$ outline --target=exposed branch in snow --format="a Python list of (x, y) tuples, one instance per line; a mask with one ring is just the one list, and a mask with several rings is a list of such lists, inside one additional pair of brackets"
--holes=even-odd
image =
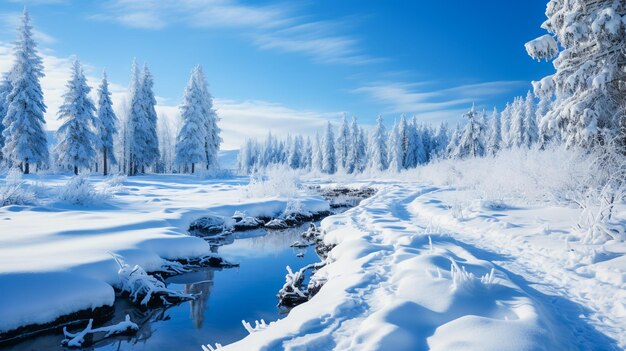
[(221, 344), (217, 343), (213, 346), (209, 344), (205, 345), (202, 345), (202, 350), (205, 351), (216, 351), (221, 350), (223, 346)]
[(184, 293), (167, 288), (163, 282), (155, 277), (147, 274), (143, 268), (138, 265), (132, 267), (124, 262), (120, 256), (112, 255), (120, 267), (118, 273), (120, 280), (117, 287), (124, 292), (128, 293), (131, 301), (143, 305), (147, 305), (151, 303), (166, 305), (182, 301), (195, 299), (194, 295)]
[(93, 319), (90, 319), (85, 329), (76, 333), (72, 333), (68, 332), (66, 327), (63, 328), (63, 332), (66, 338), (62, 341), (62, 345), (71, 348), (81, 348), (85, 342), (85, 337), (90, 334), (105, 333), (104, 338), (107, 338), (111, 336), (129, 333), (133, 333), (139, 330), (138, 325), (130, 320), (130, 316), (126, 314), (125, 320), (115, 325), (105, 327), (95, 328), (92, 327), (93, 323)]
[(245, 329), (251, 334), (265, 329), (270, 326), (274, 322), (270, 322), (268, 325), (262, 318), (259, 323), (259, 320), (255, 320), (255, 325), (253, 328), (250, 323), (245, 321), (246, 320), (242, 320), (242, 323)]
[[(286, 281), (283, 287), (279, 291), (277, 296), (279, 299), (279, 306), (295, 306), (308, 300), (313, 295), (311, 290), (307, 287), (304, 287), (304, 281), (307, 270), (313, 270), (313, 273), (327, 264), (324, 262), (319, 262), (317, 263), (309, 264), (298, 271), (294, 273), (289, 265), (286, 268), (288, 272), (286, 276)], [(318, 286), (315, 291), (319, 290)]]

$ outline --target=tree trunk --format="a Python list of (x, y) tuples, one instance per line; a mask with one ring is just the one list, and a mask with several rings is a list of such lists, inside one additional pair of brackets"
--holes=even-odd
[(27, 161), (23, 164), (25, 165), (24, 170), (24, 174), (29, 174), (29, 162)]
[(103, 149), (103, 175), (106, 176), (108, 175), (108, 171), (107, 156), (107, 148)]
[(191, 166), (191, 173), (194, 174), (195, 170), (195, 163), (192, 163)]
[(78, 167), (76, 166), (74, 166), (74, 174), (77, 175), (78, 175)]

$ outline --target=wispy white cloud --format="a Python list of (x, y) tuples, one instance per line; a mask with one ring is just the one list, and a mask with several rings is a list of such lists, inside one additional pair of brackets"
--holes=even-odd
[(129, 27), (156, 30), (175, 25), (184, 25), (199, 28), (213, 28), (236, 29), (251, 39), (252, 44), (262, 49), (304, 54), (312, 58), (317, 62), (328, 63), (357, 64), (369, 63), (377, 60), (362, 52), (358, 40), (354, 36), (337, 34), (346, 21), (309, 21), (298, 13), (296, 6), (283, 4), (279, 5), (249, 5), (233, 0), (108, 0), (102, 7), (102, 11), (90, 17), (96, 20), (112, 21)]
[(352, 90), (351, 93), (362, 94), (384, 106), (386, 114), (404, 114), (415, 115), (426, 122), (435, 122), (443, 120), (454, 120), (473, 103), (479, 105), (490, 99), (507, 94), (529, 83), (524, 81), (493, 81), (438, 89), (434, 89), (430, 83), (420, 83), (412, 84), (400, 82), (382, 82), (372, 83)]

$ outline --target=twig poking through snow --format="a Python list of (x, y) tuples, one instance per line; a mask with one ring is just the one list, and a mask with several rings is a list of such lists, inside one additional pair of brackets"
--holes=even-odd
[(71, 348), (81, 348), (85, 340), (83, 339), (89, 334), (102, 333), (106, 333), (104, 337), (106, 338), (115, 335), (131, 332), (135, 332), (139, 330), (138, 325), (132, 322), (129, 315), (126, 315), (125, 320), (115, 325), (92, 329), (93, 319), (90, 319), (85, 329), (76, 333), (71, 333), (67, 331), (66, 327), (62, 328), (66, 339), (62, 340), (62, 345)]
[(246, 320), (242, 320), (242, 323), (245, 329), (251, 334), (265, 329), (273, 323), (274, 322), (270, 322), (268, 325), (262, 318), (259, 323), (259, 321), (255, 319), (255, 325), (253, 328), (250, 323), (245, 321)]
[(202, 345), (202, 350), (205, 351), (217, 351), (222, 349), (222, 345), (218, 343), (216, 343), (214, 347), (209, 344), (205, 345)]

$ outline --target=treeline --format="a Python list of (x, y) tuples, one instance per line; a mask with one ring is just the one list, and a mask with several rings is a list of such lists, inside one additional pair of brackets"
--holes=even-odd
[(344, 117), (337, 129), (329, 121), (323, 131), (315, 134), (313, 138), (297, 135), (279, 139), (269, 133), (265, 141), (260, 142), (255, 139), (249, 139), (241, 146), (238, 162), (239, 171), (246, 174), (274, 165), (287, 165), (294, 169), (303, 169), (333, 174), (339, 171), (351, 174), (368, 170), (383, 171), (388, 170), (396, 172), (418, 166), (440, 158), (462, 158), (495, 155), (499, 150), (516, 147), (530, 147), (561, 139), (553, 132), (549, 139), (541, 134), (537, 124), (546, 112), (545, 108), (537, 108), (535, 97), (529, 92), (526, 97), (517, 97), (500, 112), (495, 109), (488, 117), (486, 111), (477, 111), (473, 106), (464, 116), (466, 122), (462, 125), (458, 125), (451, 131), (445, 122), (436, 127), (421, 123), (416, 117), (409, 119), (401, 116), (388, 131), (384, 124), (383, 118), (379, 116), (376, 124), (369, 133), (359, 126), (355, 116), (350, 122)]
[(48, 169), (78, 173), (82, 170), (99, 171), (106, 175), (113, 166), (117, 165), (117, 171), (130, 175), (148, 172), (169, 172), (173, 171), (194, 172), (197, 164), (203, 164), (207, 169), (217, 166), (217, 158), (221, 141), (217, 115), (213, 107), (212, 97), (208, 90), (208, 84), (200, 66), (193, 69), (180, 109), (182, 122), (173, 141), (171, 128), (165, 120), (160, 127), (155, 107), (154, 79), (147, 65), (140, 68), (137, 63), (133, 63), (127, 101), (120, 119), (114, 111), (106, 73), (103, 77), (96, 94), (97, 105), (90, 97), (91, 88), (88, 84), (79, 60), (74, 61), (58, 115), (62, 123), (56, 133), (57, 144), (50, 150), (44, 128), (46, 107), (40, 81), (44, 74), (43, 62), (37, 51), (29, 15), (24, 11), (15, 46), (15, 63), (9, 72), (5, 73), (0, 84), (0, 162), (9, 167), (18, 167), (25, 173), (30, 173), (33, 165), (39, 170)]

